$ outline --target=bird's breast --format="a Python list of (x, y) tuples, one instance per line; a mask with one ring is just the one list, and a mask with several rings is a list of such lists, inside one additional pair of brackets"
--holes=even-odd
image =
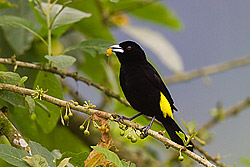
[(143, 114), (149, 115), (148, 112), (149, 111), (155, 110), (159, 105), (160, 91), (154, 87), (154, 86), (146, 76), (144, 72), (139, 68), (134, 68), (132, 67), (128, 69), (124, 68), (126, 69), (121, 68), (120, 75), (120, 84), (126, 98), (132, 106), (134, 108), (138, 110), (138, 111), (145, 112), (147, 112)]

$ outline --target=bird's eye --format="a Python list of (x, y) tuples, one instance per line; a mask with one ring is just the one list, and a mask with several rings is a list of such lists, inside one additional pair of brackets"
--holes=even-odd
[(128, 47), (125, 49), (130, 50), (133, 48), (131, 46), (126, 46)]

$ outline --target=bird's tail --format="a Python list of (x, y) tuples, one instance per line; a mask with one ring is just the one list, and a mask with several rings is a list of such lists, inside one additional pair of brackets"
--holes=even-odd
[[(161, 121), (168, 133), (172, 141), (177, 142), (175, 143), (179, 144), (183, 146), (184, 145), (182, 139), (176, 134), (176, 130), (177, 132), (181, 132), (184, 133), (172, 118), (168, 117), (166, 118), (162, 119), (164, 120), (158, 120)], [(190, 149), (188, 150), (193, 151), (193, 143), (190, 141), (188, 145), (192, 145), (192, 147), (187, 147), (187, 149)]]

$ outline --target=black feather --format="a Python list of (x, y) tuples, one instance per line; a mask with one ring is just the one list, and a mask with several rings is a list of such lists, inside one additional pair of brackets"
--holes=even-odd
[[(147, 116), (156, 117), (163, 124), (169, 135), (172, 140), (180, 145), (184, 145), (180, 137), (175, 133), (180, 131), (183, 132), (173, 119), (168, 115), (165, 118), (161, 109), (160, 104), (161, 96), (160, 98), (161, 91), (169, 102), (172, 112), (178, 109), (174, 106), (174, 102), (169, 91), (158, 73), (152, 65), (147, 61), (146, 56), (142, 48), (136, 43), (132, 41), (126, 41), (119, 44), (119, 49), (114, 50), (121, 64), (120, 73), (120, 84), (124, 94), (126, 98), (133, 108)], [(192, 151), (193, 147), (188, 149)], [(191, 141), (189, 144), (193, 145)]]

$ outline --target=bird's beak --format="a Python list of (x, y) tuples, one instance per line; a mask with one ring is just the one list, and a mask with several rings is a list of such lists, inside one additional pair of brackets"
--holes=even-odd
[(117, 44), (115, 45), (113, 45), (108, 48), (111, 48), (113, 52), (117, 52), (122, 53), (124, 52), (123, 48), (121, 47)]
[(115, 45), (113, 45), (108, 48), (107, 52), (107, 56), (110, 56), (112, 52), (117, 52), (115, 53), (119, 52), (117, 53), (123, 53), (124, 51), (122, 47), (121, 47), (117, 44)]

